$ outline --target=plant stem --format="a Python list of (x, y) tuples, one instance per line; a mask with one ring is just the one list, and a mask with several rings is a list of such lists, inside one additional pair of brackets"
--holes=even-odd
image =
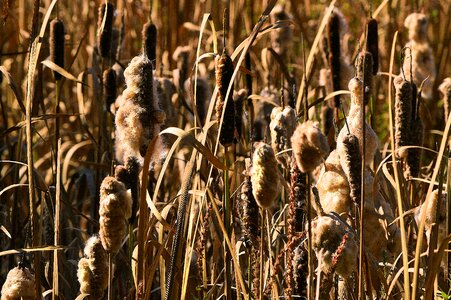
[[(228, 146), (224, 146), (224, 164), (226, 168), (224, 171), (224, 221), (227, 235), (230, 239), (230, 206), (229, 183), (229, 177), (227, 167), (228, 169)], [(231, 276), (232, 276), (230, 260), (230, 254), (227, 246), (224, 241), (224, 250), (225, 282), (225, 299), (232, 299), (231, 288)]]

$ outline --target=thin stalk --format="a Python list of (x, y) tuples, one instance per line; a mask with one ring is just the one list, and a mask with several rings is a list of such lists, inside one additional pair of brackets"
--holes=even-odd
[[(224, 171), (224, 219), (226, 231), (227, 234), (230, 238), (230, 206), (229, 183), (229, 177), (227, 167), (228, 169), (228, 146), (224, 146), (224, 164), (226, 168)], [(231, 288), (231, 278), (232, 274), (230, 268), (231, 267), (230, 260), (230, 254), (227, 246), (224, 241), (224, 249), (225, 281), (225, 295), (226, 299), (232, 299)]]
[[(410, 289), (408, 261), (408, 252), (406, 234), (405, 224), (404, 217), (400, 217), (402, 256), (403, 261), (404, 283), (404, 299), (410, 300)], [(391, 76), (393, 68), (397, 37), (398, 35), (398, 31), (396, 31), (393, 39), (390, 59), (388, 91), (389, 109), (390, 142), (392, 150), (393, 154), (395, 150), (394, 139), (393, 121), (392, 100), (392, 76)], [(396, 185), (396, 195), (399, 215), (402, 216), (404, 214), (402, 197), (401, 193), (399, 176), (396, 158), (396, 155), (392, 155), (392, 160), (394, 172), (395, 181)]]
[[(57, 246), (60, 244), (60, 236), (59, 232), (60, 222), (60, 209), (61, 187), (61, 139), (58, 139), (57, 144), (57, 149), (56, 172), (56, 190), (55, 209), (54, 232), (54, 245)], [(53, 265), (53, 287), (52, 300), (59, 299), (59, 272), (58, 263), (59, 259), (58, 250), (54, 250), (53, 257), (54, 258)]]
[[(58, 145), (60, 137), (60, 120), (58, 116), (60, 109), (59, 105), (60, 99), (60, 97), (61, 79), (59, 79), (55, 81), (56, 90), (55, 88), (55, 140), (55, 156), (54, 162), (55, 160), (55, 165), (57, 164), (58, 156), (59, 156), (58, 151)], [(57, 182), (59, 178), (55, 178), (55, 182)], [(58, 171), (55, 172), (58, 173)]]
[(261, 227), (262, 225), (261, 232), (260, 251), (260, 258), (259, 256), (260, 262), (260, 272), (259, 277), (260, 275), (259, 286), (259, 300), (263, 300), (263, 293), (264, 289), (263, 285), (264, 283), (263, 278), (264, 272), (263, 267), (264, 269), (263, 257), (264, 249), (263, 247), (265, 239), (265, 231), (264, 233), (265, 222), (264, 222), (266, 215), (266, 211), (265, 209), (261, 209), (262, 218)]
[(108, 300), (112, 300), (113, 298), (112, 293), (113, 295), (113, 285), (112, 287), (113, 279), (113, 266), (112, 262), (113, 256), (111, 253), (108, 253)]

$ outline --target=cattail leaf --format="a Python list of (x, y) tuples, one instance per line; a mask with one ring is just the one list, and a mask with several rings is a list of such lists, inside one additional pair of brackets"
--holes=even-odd
[(0, 66), (0, 70), (6, 79), (8, 84), (13, 92), (20, 107), (23, 113), (25, 114), (26, 110), (23, 101), (23, 97), (20, 91), (20, 89), (18, 89), (16, 84), (14, 82), (11, 75), (6, 69), (4, 66)]
[(0, 253), (0, 257), (8, 255), (11, 255), (24, 253), (43, 252), (59, 250), (64, 250), (69, 248), (70, 247), (60, 246), (48, 246), (44, 247), (24, 248), (18, 249), (14, 249), (2, 251)]
[(45, 60), (40, 63), (44, 64), (47, 67), (56, 72), (57, 72), (66, 78), (72, 81), (74, 81), (81, 84), (86, 86), (89, 87), (87, 84), (81, 81), (80, 81), (74, 76), (67, 71), (62, 68), (53, 62), (49, 60)]
[(146, 194), (146, 201), (148, 206), (151, 211), (162, 225), (163, 225), (166, 230), (173, 230), (173, 229), (163, 217), (156, 207), (153, 201), (153, 200), (147, 192)]
[(164, 130), (160, 133), (160, 135), (165, 134), (172, 134), (182, 138), (185, 142), (197, 149), (198, 151), (204, 155), (209, 162), (217, 168), (221, 170), (226, 170), (226, 168), (218, 158), (205, 146), (197, 140), (189, 133), (181, 129), (173, 127), (171, 127)]
[(3, 231), (4, 234), (10, 239), (12, 238), (11, 235), (7, 229), (2, 225), (0, 225), (0, 230)]

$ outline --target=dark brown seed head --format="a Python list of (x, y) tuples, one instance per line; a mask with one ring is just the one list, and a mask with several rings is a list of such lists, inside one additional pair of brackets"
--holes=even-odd
[(103, 72), (103, 82), (104, 94), (103, 92), (104, 98), (104, 102), (106, 106), (106, 110), (111, 112), (110, 108), (111, 106), (115, 101), (117, 96), (116, 79), (116, 75), (115, 71), (111, 68), (109, 68)]
[(355, 204), (359, 205), (361, 196), (361, 166), (362, 162), (359, 147), (359, 143), (358, 139), (355, 135), (349, 134), (343, 139), (343, 143), (345, 155), (345, 161), (346, 167), (349, 171), (347, 175), (350, 188), (350, 195), (351, 199)]
[[(420, 171), (421, 160), (422, 148), (409, 148), (408, 151), (407, 161), (405, 173), (406, 178), (415, 177), (419, 177)], [(421, 118), (417, 118), (416, 120), (412, 120), (410, 134), (410, 141), (411, 145), (416, 146), (423, 146), (424, 128), (423, 122), (422, 122)]]
[(396, 93), (395, 96), (395, 142), (396, 154), (400, 157), (406, 158), (407, 154), (407, 151), (400, 151), (398, 150), (400, 147), (409, 145), (409, 137), (410, 125), (412, 113), (412, 84), (404, 79), (402, 76), (397, 76), (394, 81)]
[[(220, 120), (224, 109), (225, 109), (223, 122), (220, 134), (220, 141), (223, 146), (228, 146), (232, 144), (234, 138), (235, 118), (235, 110), (233, 100), (233, 82), (229, 95), (228, 100), (226, 100), (227, 91), (234, 71), (234, 66), (230, 57), (224, 51), (221, 56), (217, 56), (215, 60), (216, 64), (215, 70), (216, 78), (216, 82), (219, 91), (216, 109), (216, 114), (218, 121)], [(225, 103), (226, 107), (224, 108)]]
[(372, 73), (373, 75), (377, 75), (379, 62), (378, 49), (378, 24), (376, 20), (372, 18), (368, 19), (367, 28), (366, 47), (366, 51), (370, 52), (372, 56), (373, 60)]
[(360, 53), (357, 58), (356, 63), (357, 73), (357, 77), (363, 82), (364, 90), (364, 102), (366, 106), (369, 102), (372, 91), (372, 81), (373, 61), (372, 54), (367, 51)]
[[(327, 38), (329, 54), (328, 58), (332, 76), (333, 86), (334, 91), (340, 90), (340, 32), (340, 19), (338, 15), (334, 13), (331, 17), (328, 24), (327, 29)], [(335, 96), (334, 101), (334, 106), (339, 108), (340, 104), (340, 100), (339, 96)]]
[(235, 136), (234, 143), (238, 143), (241, 136), (242, 130), (243, 109), (243, 104), (247, 97), (247, 90), (245, 89), (241, 89), (234, 98), (235, 112)]
[(102, 57), (109, 57), (111, 53), (111, 48), (113, 25), (114, 9), (114, 5), (109, 2), (105, 5), (103, 3), (99, 9), (98, 16), (98, 23), (97, 42), (99, 49), (99, 51)]
[(151, 60), (153, 64), (155, 69), (156, 54), (157, 38), (157, 29), (155, 25), (150, 21), (148, 21), (144, 26), (142, 32), (143, 53)]
[[(51, 21), (50, 28), (50, 38), (49, 42), (50, 46), (50, 57), (51, 61), (62, 68), (64, 68), (64, 36), (65, 32), (64, 28), (64, 24), (61, 20), (57, 18)], [(54, 75), (56, 80), (61, 79), (62, 75), (59, 73), (54, 71)]]

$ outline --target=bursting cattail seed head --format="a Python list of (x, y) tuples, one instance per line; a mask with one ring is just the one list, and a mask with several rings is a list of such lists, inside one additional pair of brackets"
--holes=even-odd
[(127, 219), (130, 219), (132, 206), (130, 193), (126, 189), (124, 184), (113, 177), (106, 177), (101, 184), (100, 191), (99, 221), (100, 225), (99, 235), (103, 246), (106, 251), (113, 254), (117, 253), (122, 245), (122, 241), (125, 236), (127, 229)]
[(273, 149), (267, 144), (260, 142), (256, 144), (253, 156), (253, 165), (251, 173), (251, 179), (253, 195), (259, 206), (263, 209), (271, 207), (279, 197), (281, 188), (281, 184), (280, 180), (281, 176), (274, 153)]
[(104, 91), (103, 93), (104, 97), (104, 101), (106, 108), (106, 110), (111, 112), (111, 105), (115, 102), (117, 95), (117, 87), (116, 72), (111, 68), (109, 68), (103, 72), (103, 87)]
[(401, 158), (406, 158), (408, 151), (404, 150), (400, 151), (399, 149), (400, 147), (409, 145), (409, 141), (410, 125), (412, 113), (412, 84), (404, 79), (401, 75), (400, 75), (395, 78), (394, 83), (396, 92), (395, 95), (395, 142), (396, 154)]
[(451, 77), (448, 77), (440, 84), (439, 89), (443, 96), (444, 106), (444, 111), (445, 123), (447, 122), (451, 109)]
[(9, 271), (6, 278), (1, 290), (1, 300), (14, 300), (18, 299), (31, 300), (35, 299), (35, 277), (27, 267), (17, 266)]
[(216, 107), (216, 116), (219, 122), (221, 118), (224, 109), (225, 110), (223, 122), (220, 134), (220, 141), (223, 146), (226, 147), (232, 144), (234, 138), (235, 118), (235, 110), (233, 100), (233, 82), (230, 92), (228, 100), (226, 100), (227, 91), (234, 71), (234, 65), (229, 55), (224, 51), (222, 55), (215, 57), (215, 65), (216, 83), (219, 92)]
[(446, 210), (447, 194), (444, 192), (441, 193), (440, 206), (440, 211), (438, 211), (439, 197), (438, 188), (429, 195), (427, 201), (422, 204), (416, 209), (415, 218), (417, 224), (419, 224), (423, 210), (426, 215), (425, 224), (425, 228), (427, 240), (429, 245), (431, 235), (432, 233), (433, 225), (438, 224), (438, 246), (446, 236), (446, 218), (447, 212)]
[(363, 82), (364, 86), (364, 101), (366, 106), (369, 102), (372, 92), (373, 62), (373, 58), (371, 53), (367, 51), (365, 52), (361, 52), (358, 56), (356, 61), (357, 77)]
[[(270, 131), (271, 137), (271, 145), (275, 153), (292, 148), (291, 147), (291, 136), (292, 136), (296, 126), (296, 114), (293, 108), (286, 106), (283, 110), (282, 107), (274, 107), (271, 113)], [(277, 160), (283, 164), (285, 168), (289, 166), (289, 158), (288, 154), (284, 154), (277, 156)]]
[(315, 123), (311, 121), (308, 121), (298, 125), (291, 138), (291, 142), (295, 158), (299, 168), (302, 172), (307, 173), (313, 171), (322, 161), (328, 154), (330, 149), (327, 140)]
[(96, 299), (101, 299), (108, 284), (108, 255), (102, 245), (101, 241), (96, 234), (87, 240), (84, 250), (84, 257), (79, 260), (77, 274), (80, 285), (80, 292), (84, 294), (89, 294)]
[(345, 158), (341, 157), (340, 160), (343, 167), (344, 171), (347, 175), (348, 180), (350, 189), (350, 195), (351, 199), (354, 203), (359, 204), (361, 196), (361, 168), (362, 162), (361, 155), (359, 149), (359, 143), (358, 138), (354, 135), (351, 134), (346, 136), (343, 140), (344, 151), (345, 153)]
[(148, 21), (144, 26), (142, 32), (143, 54), (145, 55), (152, 61), (154, 69), (155, 69), (156, 54), (157, 40), (157, 29), (155, 25), (150, 21)]
[[(283, 57), (287, 55), (288, 52), (292, 45), (293, 37), (293, 31), (290, 26), (286, 26), (275, 30), (271, 32), (271, 45), (276, 53)], [(276, 5), (271, 12), (271, 20), (273, 24), (279, 21), (289, 21), (292, 17), (287, 13), (282, 5)]]
[[(50, 60), (60, 67), (64, 69), (64, 46), (65, 42), (64, 37), (65, 33), (64, 24), (61, 19), (55, 18), (50, 24), (50, 38), (49, 42), (50, 48)], [(61, 79), (62, 75), (54, 70), (55, 81)]]
[(376, 20), (372, 18), (370, 18), (367, 23), (367, 28), (366, 47), (366, 51), (370, 52), (371, 53), (373, 62), (372, 67), (372, 75), (377, 75), (379, 63), (378, 38), (378, 24)]
[(99, 8), (98, 15), (98, 21), (97, 42), (99, 49), (100, 55), (103, 57), (109, 57), (111, 53), (113, 25), (114, 11), (114, 5), (109, 2), (107, 4), (103, 3)]

